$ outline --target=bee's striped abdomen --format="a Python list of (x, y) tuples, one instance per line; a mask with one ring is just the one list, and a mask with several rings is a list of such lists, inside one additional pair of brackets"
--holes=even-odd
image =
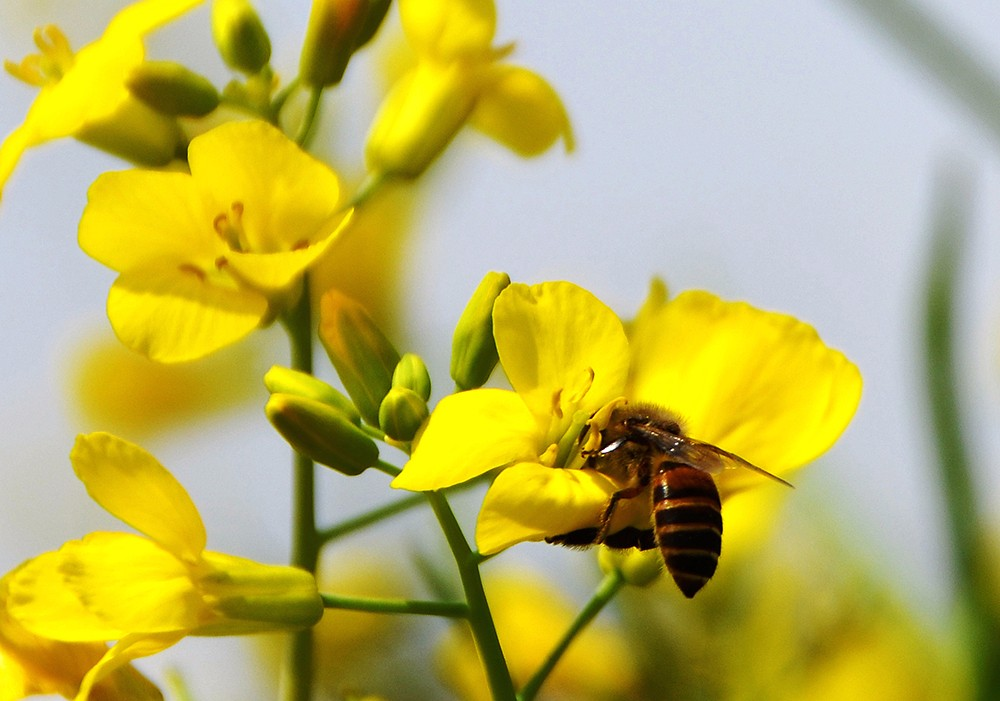
[(720, 497), (713, 479), (706, 471), (684, 465), (668, 467), (654, 476), (652, 491), (652, 507), (656, 540), (667, 568), (684, 595), (691, 599), (715, 573), (721, 549), (722, 522)]

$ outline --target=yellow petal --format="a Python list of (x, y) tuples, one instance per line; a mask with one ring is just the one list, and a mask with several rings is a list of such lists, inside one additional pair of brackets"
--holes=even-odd
[(392, 483), (392, 487), (418, 491), (436, 490), (466, 481), (495, 468), (519, 461), (535, 459), (545, 449), (532, 416), (516, 393), (495, 389), (478, 389), (447, 396), (434, 409), (410, 459)]
[(227, 271), (240, 281), (265, 293), (276, 292), (287, 287), (304, 273), (308, 268), (328, 251), (335, 243), (350, 221), (350, 214), (332, 219), (325, 229), (325, 236), (312, 245), (297, 249), (264, 254), (254, 253), (227, 253), (225, 257), (229, 267)]
[(190, 563), (199, 562), (206, 540), (204, 525), (195, 506), (181, 484), (151, 455), (140, 447), (107, 433), (93, 433), (78, 436), (70, 457), (77, 476), (84, 482), (91, 497), (110, 513), (148, 536), (179, 558)]
[(75, 135), (83, 128), (111, 117), (130, 96), (124, 84), (132, 70), (143, 60), (144, 52), (141, 40), (146, 33), (200, 4), (200, 0), (142, 0), (127, 7), (112, 19), (102, 38), (82, 48), (74, 58), (72, 68), (58, 81), (43, 88), (29, 109), (24, 121), (0, 146), (0, 191), (25, 150), (49, 140)]
[(494, 72), (493, 82), (480, 94), (470, 118), (470, 123), (478, 129), (522, 156), (529, 157), (543, 153), (561, 137), (568, 152), (573, 149), (574, 142), (568, 116), (561, 100), (549, 83), (532, 71), (514, 66), (498, 66)]
[(480, 56), (488, 52), (495, 30), (496, 12), (493, 0), (401, 0), (399, 6), (401, 21), (408, 40), (419, 53), (443, 61)]
[(212, 215), (203, 202), (192, 178), (185, 173), (131, 170), (101, 174), (88, 190), (88, 202), (80, 219), (78, 241), (84, 252), (110, 268), (121, 271), (166, 259), (178, 262), (212, 264), (220, 247), (211, 229)]
[[(106, 697), (95, 692), (116, 672), (120, 672), (121, 668), (133, 660), (154, 654), (170, 647), (184, 637), (182, 633), (163, 633), (152, 635), (141, 634), (125, 636), (116, 643), (87, 674), (74, 701), (97, 701)], [(137, 688), (130, 684), (123, 689), (121, 685), (114, 687), (118, 695), (109, 695), (110, 700), (116, 698), (141, 700), (147, 698), (136, 693)], [(155, 696), (150, 695), (150, 701), (155, 700)]]
[[(826, 346), (811, 327), (788, 315), (762, 311), (744, 303), (725, 302), (706, 292), (694, 291), (683, 293), (644, 319), (635, 329), (634, 356), (630, 397), (635, 400), (656, 402), (682, 415), (690, 436), (717, 445), (777, 475), (808, 462), (829, 448), (845, 429), (860, 400), (861, 378), (858, 369), (841, 353)], [(719, 476), (721, 488), (730, 490), (761, 478), (746, 470), (729, 470)]]
[[(71, 589), (66, 586), (65, 578), (61, 570), (65, 554), (61, 551), (44, 553), (28, 561), (5, 577), (8, 593), (6, 609), (13, 621), (31, 634), (43, 639), (56, 640), (68, 643), (82, 643), (115, 639), (127, 633), (113, 623), (103, 620), (87, 608)], [(101, 657), (102, 651), (87, 662), (92, 663)]]
[(618, 488), (609, 479), (593, 470), (557, 469), (533, 463), (520, 463), (502, 471), (487, 492), (477, 521), (476, 540), (479, 550), (484, 554), (493, 554), (519, 542), (543, 540), (547, 536), (561, 535), (581, 528), (596, 526), (610, 496)]
[(513, 388), (523, 399), (549, 436), (557, 440), (571, 422), (574, 410), (592, 413), (623, 391), (629, 363), (628, 343), (621, 322), (613, 312), (589, 292), (568, 282), (548, 282), (537, 285), (511, 284), (499, 296), (494, 307), (494, 332), (501, 364)]
[(204, 0), (140, 0), (129, 5), (116, 14), (109, 23), (102, 38), (114, 40), (120, 40), (130, 38), (140, 38), (154, 29), (176, 18), (200, 4)]
[[(171, 553), (148, 539), (133, 534), (96, 532), (87, 535), (84, 539), (67, 543), (59, 552), (62, 558), (60, 569), (66, 585), (93, 615), (122, 631), (149, 633), (189, 632), (198, 626), (205, 607), (188, 566)], [(52, 620), (52, 630), (57, 632), (60, 623)]]
[(115, 333), (125, 345), (159, 362), (178, 362), (202, 357), (242, 338), (258, 327), (269, 311), (267, 300), (260, 294), (252, 290), (223, 287), (195, 273), (173, 267), (156, 267), (131, 270), (120, 275), (110, 290), (107, 303), (108, 316)]
[(203, 192), (209, 207), (220, 213), (229, 211), (234, 203), (242, 203), (242, 226), (246, 236), (243, 251), (262, 254), (297, 249), (329, 237), (339, 222), (339, 182), (335, 173), (324, 163), (306, 153), (276, 128), (262, 121), (228, 122), (193, 139), (189, 148), (189, 160), (192, 177)]

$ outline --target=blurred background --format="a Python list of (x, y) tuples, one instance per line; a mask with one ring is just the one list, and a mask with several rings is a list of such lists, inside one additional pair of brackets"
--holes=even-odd
[[(895, 609), (931, 652), (952, 633), (953, 581), (921, 367), (921, 314), (935, 197), (946, 173), (965, 183), (971, 235), (962, 259), (957, 342), (975, 483), (983, 514), (1000, 508), (998, 356), (1000, 232), (1000, 131), (985, 107), (962, 97), (978, 87), (945, 80), (910, 48), (903, 10), (870, 0), (813, 0), (797, 3), (605, 3), (562, 0), (498, 0), (497, 44), (518, 43), (510, 61), (533, 69), (551, 81), (569, 110), (578, 148), (568, 156), (556, 147), (539, 159), (523, 160), (468, 129), (420, 181), (400, 194), (399, 255), (372, 264), (393, 293), (382, 313), (400, 350), (421, 353), (438, 383), (436, 398), (446, 392), (452, 327), (475, 285), (487, 270), (503, 270), (520, 282), (569, 279), (591, 290), (627, 319), (639, 307), (654, 275), (675, 291), (698, 287), (801, 318), (861, 367), (866, 389), (856, 418), (835, 448), (802, 472), (759, 557), (757, 580), (735, 584), (745, 608), (775, 598), (775, 605), (867, 591), (857, 617)], [(273, 328), (211, 359), (159, 377), (114, 346), (103, 305), (113, 274), (78, 250), (75, 230), (89, 184), (100, 172), (126, 165), (70, 139), (29, 151), (5, 189), (0, 214), (0, 328), (4, 329), (0, 386), (0, 571), (94, 529), (118, 529), (74, 480), (67, 456), (76, 432), (108, 429), (144, 445), (178, 476), (202, 511), (212, 549), (277, 563), (287, 559), (290, 450), (264, 419), (262, 372), (289, 359), (281, 332)], [(352, 61), (343, 89), (330, 93), (313, 148), (356, 182), (362, 171), (364, 135), (385, 89), (385, 55), (400, 33), (394, 9), (375, 44)], [(270, 683), (245, 672), (244, 641), (192, 639), (138, 666), (160, 680), (165, 667), (181, 668), (197, 698), (251, 698)], [(31, 31), (40, 24), (57, 23), (77, 48), (97, 37), (124, 1), (10, 0), (0, 4), (0, 54), (15, 61), (33, 50)], [(352, 568), (376, 552), (389, 569), (410, 570), (411, 555), (449, 565), (433, 518), (419, 510), (353, 538), (332, 555)], [(489, 565), (488, 572), (521, 569), (545, 580), (578, 608), (600, 576), (593, 555), (534, 544), (516, 547)], [(984, 0), (923, 0), (919, 6), (990, 71), (1000, 76), (1000, 6)], [(212, 45), (207, 6), (156, 33), (147, 43), (149, 57), (179, 59), (221, 86), (231, 78)], [(256, 4), (273, 43), (272, 65), (286, 80), (295, 74), (310, 2), (270, 0)], [(332, 522), (390, 497), (382, 474), (348, 479), (324, 475), (321, 513)], [(9, 77), (0, 81), (0, 133), (19, 124), (35, 92)], [(634, 610), (677, 595), (665, 585), (625, 597), (624, 614), (603, 613), (636, 640)], [(690, 635), (704, 655), (711, 624), (682, 625), (691, 611), (663, 616), (668, 642)], [(473, 495), (459, 503), (470, 523), (478, 503)], [(734, 652), (761, 640), (743, 631)], [(420, 622), (435, 640), (445, 625)], [(318, 374), (333, 377), (321, 355)]]

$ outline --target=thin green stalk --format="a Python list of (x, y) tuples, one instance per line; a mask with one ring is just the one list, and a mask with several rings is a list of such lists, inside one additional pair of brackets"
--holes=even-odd
[(517, 701), (533, 701), (543, 684), (576, 637), (618, 593), (625, 583), (624, 575), (618, 570), (613, 570), (606, 575), (590, 599), (539, 668), (517, 695)]
[(300, 146), (304, 147), (312, 135), (317, 120), (323, 92), (323, 87), (314, 87), (310, 90), (308, 102), (298, 131), (295, 137), (295, 142)]
[[(293, 451), (293, 487), (291, 564), (315, 574), (321, 541), (316, 524), (315, 501), (315, 466), (313, 461)], [(302, 281), (302, 291), (299, 301), (283, 318), (290, 342), (292, 368), (309, 373), (313, 372), (312, 313), (308, 279)], [(312, 658), (312, 629), (306, 629), (291, 635), (286, 668), (285, 701), (310, 701), (312, 692), (313, 667)]]
[(424, 494), (416, 493), (379, 507), (354, 517), (345, 520), (319, 532), (319, 538), (324, 544), (352, 533), (397, 514), (426, 503)]
[(376, 598), (344, 596), (332, 594), (320, 593), (325, 608), (330, 608), (388, 614), (414, 614), (453, 618), (466, 618), (470, 612), (467, 602), (409, 600), (403, 599)]
[(988, 571), (990, 559), (983, 546), (983, 523), (973, 481), (967, 449), (968, 440), (961, 414), (959, 391), (960, 379), (955, 354), (956, 288), (960, 273), (959, 259), (967, 236), (968, 198), (964, 188), (952, 181), (940, 190), (943, 201), (936, 208), (925, 301), (925, 372), (937, 458), (951, 548), (959, 613), (963, 619), (975, 680), (976, 698), (985, 701), (993, 699), (1000, 688), (1000, 621), (993, 606), (995, 596)]
[(426, 496), (436, 515), (454, 557), (469, 608), (468, 620), (481, 661), (484, 666), (493, 701), (515, 701), (516, 697), (514, 689), (484, 591), (478, 565), (478, 557), (470, 548), (445, 496), (438, 492), (427, 492)]

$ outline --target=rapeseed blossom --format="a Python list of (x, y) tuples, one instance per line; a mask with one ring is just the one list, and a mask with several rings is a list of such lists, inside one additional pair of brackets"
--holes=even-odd
[(25, 150), (51, 140), (72, 136), (142, 165), (164, 165), (173, 159), (183, 136), (176, 121), (156, 112), (131, 95), (126, 85), (131, 74), (144, 60), (143, 38), (150, 32), (200, 4), (201, 0), (142, 0), (123, 9), (112, 19), (101, 37), (74, 53), (62, 31), (51, 25), (36, 30), (34, 39), (41, 53), (30, 55), (17, 65), (7, 60), (5, 67), (9, 73), (40, 89), (22, 124), (7, 136), (0, 147), (0, 193)]
[(496, 26), (496, 9), (492, 0), (400, 0), (399, 7), (404, 32), (417, 57), (417, 64), (397, 81), (382, 104), (369, 133), (366, 149), (367, 166), (372, 173), (411, 178), (420, 175), (467, 122), (521, 156), (534, 156), (546, 151), (560, 136), (570, 151), (573, 141), (568, 116), (556, 91), (542, 78), (531, 70), (501, 62), (513, 49), (513, 45), (496, 48), (491, 46)]
[(7, 576), (7, 613), (14, 622), (33, 636), (75, 646), (116, 641), (103, 655), (93, 659), (79, 686), (76, 701), (86, 701), (101, 682), (131, 660), (160, 652), (189, 635), (231, 635), (298, 628), (316, 623), (324, 610), (312, 575), (297, 568), (262, 564), (235, 556), (205, 550), (206, 534), (199, 513), (185, 490), (153, 456), (137, 446), (104, 432), (79, 436), (70, 457), (76, 473), (93, 499), (112, 514), (143, 534), (96, 532), (28, 561)]
[(163, 363), (199, 358), (234, 342), (272, 320), (302, 294), (302, 275), (337, 239), (350, 217), (339, 203), (339, 180), (329, 167), (304, 152), (276, 128), (262, 121), (226, 123), (192, 139), (188, 152), (191, 173), (133, 170), (101, 174), (91, 187), (79, 229), (79, 244), (86, 253), (120, 273), (109, 293), (106, 309), (113, 329), (125, 345)]
[[(537, 541), (596, 526), (611, 495), (622, 487), (613, 477), (584, 466), (578, 441), (589, 421), (591, 437), (621, 401), (655, 403), (683, 417), (686, 435), (722, 448), (778, 476), (785, 475), (826, 451), (847, 427), (860, 399), (861, 373), (843, 354), (824, 345), (813, 328), (787, 315), (763, 311), (741, 302), (726, 302), (707, 292), (687, 291), (670, 300), (657, 286), (627, 332), (620, 319), (592, 294), (568, 282), (550, 282), (532, 286), (513, 284), (499, 294), (493, 310), (494, 333), (500, 362), (514, 390), (476, 389), (447, 396), (437, 405), (409, 460), (392, 486), (419, 491), (441, 489), (495, 470), (499, 472), (487, 492), (477, 521), (476, 540), (481, 553), (491, 554), (522, 541)], [(651, 527), (649, 499), (629, 499), (619, 503), (608, 533), (630, 527), (647, 530)], [(727, 470), (715, 477), (723, 499), (763, 480), (750, 470)]]

